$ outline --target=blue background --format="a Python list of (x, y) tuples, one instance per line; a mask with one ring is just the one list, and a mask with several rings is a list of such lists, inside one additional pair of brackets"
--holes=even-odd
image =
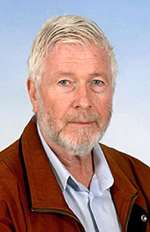
[(0, 105), (1, 109), (0, 114), (0, 149), (2, 149), (19, 137), (24, 127), (32, 114), (32, 108), (28, 98), (26, 89), (27, 67), (27, 60), (31, 47), (33, 39), (41, 26), (49, 17), (67, 14), (76, 14), (86, 16), (96, 21), (107, 35), (113, 46), (116, 54), (119, 68), (116, 91), (114, 99), (114, 110), (112, 120), (109, 128), (102, 142), (107, 144), (130, 154), (142, 160), (146, 163), (150, 165), (149, 139), (150, 129), (150, 108), (149, 106), (150, 92), (150, 1), (125, 1), (75, 0), (34, 1), (1, 0), (0, 9)]

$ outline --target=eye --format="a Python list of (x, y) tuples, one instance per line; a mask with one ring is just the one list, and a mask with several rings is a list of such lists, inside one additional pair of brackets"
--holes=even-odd
[(92, 80), (90, 85), (92, 90), (95, 92), (99, 93), (103, 91), (104, 91), (106, 84), (103, 80), (99, 79), (94, 79)]
[(71, 81), (64, 79), (62, 80), (61, 80), (57, 83), (61, 86), (62, 86), (66, 87), (70, 85), (71, 83)]
[(103, 86), (104, 84), (104, 82), (103, 81), (98, 79), (94, 79), (93, 81), (92, 79), (92, 84), (98, 86)]
[(69, 79), (62, 79), (58, 81), (57, 84), (60, 90), (62, 91), (69, 92), (74, 90), (75, 84), (73, 80)]

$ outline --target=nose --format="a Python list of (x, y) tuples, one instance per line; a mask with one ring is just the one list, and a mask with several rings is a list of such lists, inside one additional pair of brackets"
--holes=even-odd
[(90, 98), (90, 94), (87, 88), (87, 86), (83, 85), (79, 87), (78, 88), (75, 94), (74, 105), (75, 108), (80, 108), (84, 109), (91, 108), (92, 106)]

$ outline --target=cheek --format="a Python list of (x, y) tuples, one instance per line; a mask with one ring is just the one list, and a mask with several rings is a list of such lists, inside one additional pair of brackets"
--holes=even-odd
[(104, 117), (104, 118), (108, 116), (112, 110), (112, 95), (109, 95), (105, 96), (101, 96), (97, 102), (96, 105), (97, 113), (101, 116), (99, 117)]
[(44, 113), (46, 118), (49, 120), (57, 121), (58, 124), (59, 122), (59, 121), (65, 117), (65, 113), (67, 112), (66, 107), (67, 109), (67, 104), (64, 100), (64, 98), (55, 88), (51, 88), (51, 87), (45, 84), (46, 85), (42, 84), (44, 85), (41, 85), (40, 94), (42, 102), (43, 110)]
[(65, 115), (69, 110), (69, 109), (71, 105), (72, 97), (71, 93), (70, 95), (68, 94), (64, 94), (59, 91), (58, 90), (57, 88), (53, 90), (49, 90), (46, 94), (44, 98), (45, 100), (45, 104), (48, 109), (52, 112), (53, 112), (54, 115), (56, 115), (56, 117), (61, 119), (61, 118), (65, 117)]
[(65, 102), (60, 99), (60, 101), (57, 97), (57, 99), (53, 98), (48, 98), (48, 96), (46, 100), (45, 98), (44, 106), (44, 110), (47, 115), (47, 116), (56, 121), (59, 123), (59, 121), (63, 121), (63, 118), (64, 120), (66, 114), (68, 111), (67, 104), (65, 104)]

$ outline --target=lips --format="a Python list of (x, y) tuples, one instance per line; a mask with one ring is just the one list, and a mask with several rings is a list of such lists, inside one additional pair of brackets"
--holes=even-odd
[(86, 121), (88, 122), (84, 122), (80, 121), (82, 122), (78, 121), (80, 122), (71, 122), (74, 123), (80, 123), (83, 124), (92, 123), (94, 122), (90, 122)]
[(95, 123), (95, 121), (86, 121), (82, 122), (84, 121), (81, 121), (77, 122), (70, 122), (68, 123), (75, 124), (88, 125)]

